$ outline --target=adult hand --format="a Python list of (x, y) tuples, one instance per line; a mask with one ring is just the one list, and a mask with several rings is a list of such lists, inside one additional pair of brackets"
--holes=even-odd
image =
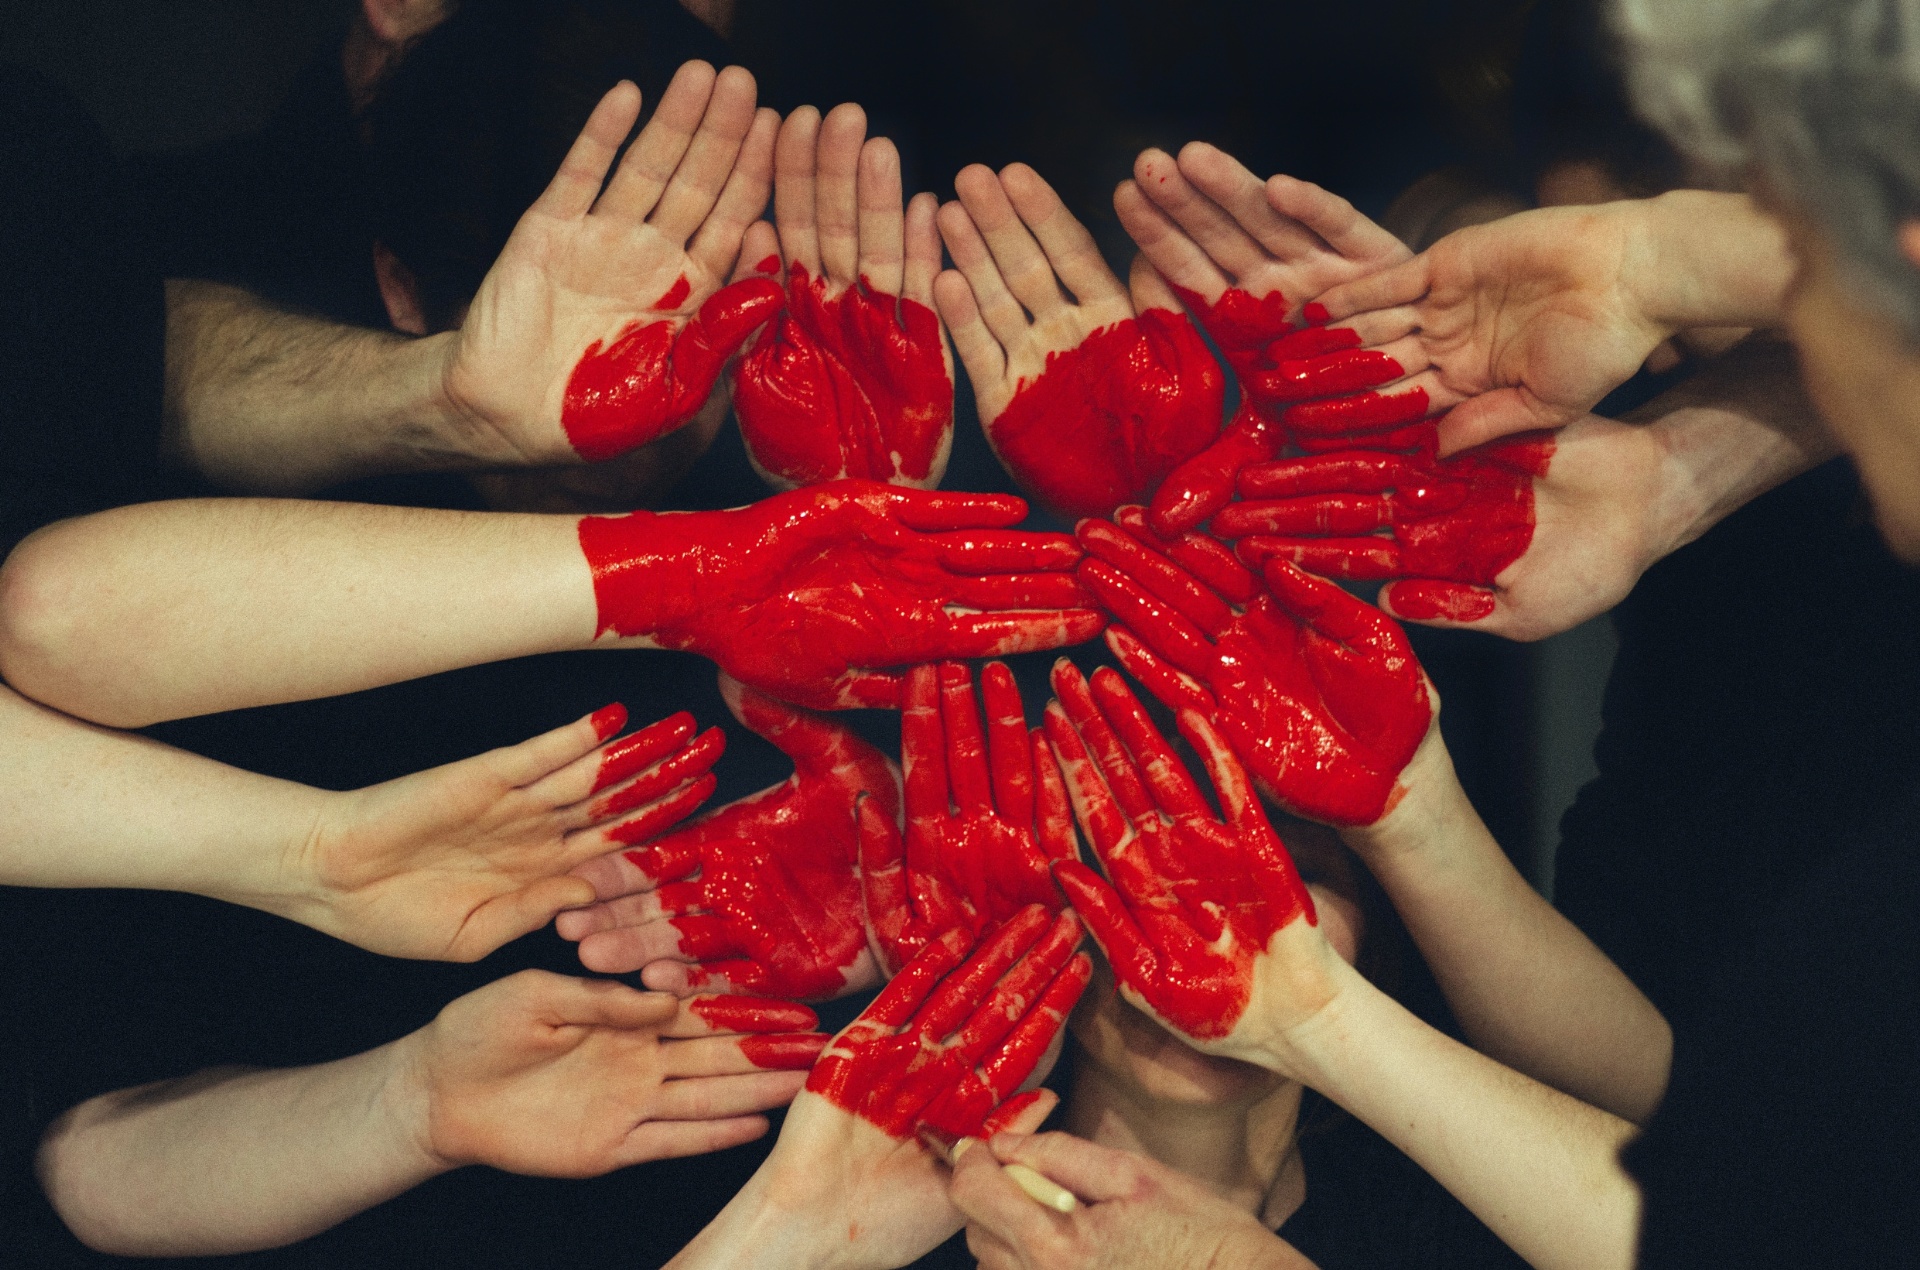
[(1183, 148), (1178, 159), (1153, 148), (1137, 158), (1133, 177), (1115, 192), (1115, 210), (1144, 255), (1213, 338), (1240, 381), (1244, 407), (1218, 442), (1180, 466), (1153, 496), (1149, 521), (1167, 538), (1197, 526), (1231, 497), (1235, 473), (1246, 463), (1273, 459), (1291, 429), (1305, 442), (1345, 432), (1390, 430), (1426, 413), (1426, 402), (1405, 394), (1372, 394), (1341, 402), (1315, 402), (1390, 383), (1409, 373), (1402, 360), (1419, 352), (1411, 343), (1358, 352), (1371, 333), (1353, 325), (1329, 328), (1310, 301), (1327, 289), (1407, 259), (1406, 247), (1335, 194), (1288, 176), (1275, 176), (1263, 182), (1230, 155), (1198, 141)]
[(527, 742), (332, 798), (315, 829), (296, 844), (283, 874), (300, 880), (310, 915), (295, 904), (287, 914), (374, 952), (395, 956), (471, 962), (550, 921), (559, 910), (591, 901), (592, 886), (567, 871), (616, 845), (656, 834), (690, 814), (715, 788), (709, 770), (725, 746), (717, 728), (698, 735), (691, 714), (679, 713), (618, 741), (608, 740), (626, 724), (625, 708), (615, 705)]
[(866, 117), (860, 107), (847, 103), (822, 119), (812, 106), (798, 109), (781, 126), (775, 149), (775, 213), (777, 230), (759, 221), (748, 230), (736, 278), (785, 276), (786, 305), (731, 370), (732, 397), (749, 457), (770, 483), (781, 489), (856, 476), (923, 488), (938, 486), (951, 450), (954, 391), (951, 357), (932, 303), (933, 279), (941, 267), (935, 195), (920, 193), (902, 213), (901, 161), (891, 140), (865, 139)]
[(461, 997), (397, 1047), (423, 1152), (443, 1169), (476, 1163), (536, 1176), (590, 1177), (643, 1161), (702, 1153), (754, 1140), (769, 1128), (763, 1111), (790, 1102), (828, 1038), (809, 1031), (817, 1022), (810, 1010), (787, 1002), (729, 1000), (714, 1011), (608, 981), (581, 980), (529, 969)]
[(1325, 958), (1339, 959), (1318, 930), (1313, 901), (1224, 736), (1196, 710), (1180, 711), (1179, 729), (1205, 762), (1226, 817), (1222, 822), (1115, 670), (1101, 668), (1090, 685), (1064, 658), (1053, 670), (1057, 700), (1047, 708), (1047, 733), (1059, 756), (1078, 817), (1105, 869), (1106, 880), (1078, 860), (1056, 864), (1055, 877), (1101, 947), (1125, 998), (1202, 1051), (1257, 1062), (1271, 1050), (1271, 1036), (1316, 1013), (1334, 995)]
[(1409, 382), (1426, 388), (1434, 411), (1448, 411), (1440, 426), (1440, 452), (1447, 455), (1509, 434), (1562, 426), (1590, 411), (1607, 393), (1634, 375), (1657, 346), (1687, 327), (1774, 325), (1793, 265), (1780, 230), (1743, 196), (1678, 191), (1655, 199), (1535, 210), (1455, 231), (1413, 259), (1368, 278), (1335, 287), (1319, 298), (1333, 322), (1368, 313), (1369, 343), (1413, 337), (1430, 367)]
[(1045, 1090), (1014, 1096), (1044, 1066), (1067, 1016), (1092, 973), (1088, 957), (1074, 952), (1080, 929), (1070, 912), (1052, 916), (1034, 905), (991, 933), (978, 946), (956, 929), (928, 944), (827, 1048), (787, 1116), (774, 1150), (755, 1177), (673, 1265), (817, 1265), (888, 1267), (910, 1264), (961, 1227), (961, 1218), (946, 1200), (945, 1170), (916, 1137), (923, 1123), (955, 1138), (1037, 1128), (1056, 1100)]
[(1159, 278), (1136, 269), (1132, 295), (1102, 259), (1091, 236), (1031, 167), (1014, 163), (997, 176), (984, 166), (971, 165), (954, 178), (959, 200), (939, 209), (939, 227), (957, 267), (935, 280), (935, 299), (971, 381), (987, 438), (1011, 476), (1044, 505), (1065, 517), (1105, 514), (1119, 504), (1147, 497), (1177, 465), (1209, 445), (1221, 432), (1224, 384), (1219, 366)]
[[(1205, 1186), (1150, 1157), (1098, 1145), (1064, 1133), (1051, 1132), (1027, 1137), (1005, 1132), (990, 1140), (991, 1151), (972, 1151), (963, 1156), (949, 1183), (949, 1198), (967, 1219), (967, 1244), (983, 1270), (1133, 1270), (1137, 1267), (1207, 1267), (1217, 1270), (1312, 1270), (1312, 1263), (1262, 1225), (1255, 1215), (1220, 1198)], [(1032, 1168), (1072, 1191), (1082, 1202), (1072, 1213), (1060, 1214), (1036, 1203), (1008, 1177), (1002, 1165), (1016, 1163)]]
[(941, 659), (983, 657), (1059, 647), (1091, 639), (1104, 625), (1104, 616), (1069, 572), (1082, 552), (1066, 535), (1007, 531), (1027, 514), (1019, 498), (904, 490), (864, 480), (815, 485), (725, 512), (587, 517), (578, 522), (580, 543), (593, 573), (599, 634), (641, 638), (653, 646), (701, 652), (743, 683), (816, 710), (863, 706), (898, 708), (902, 676), (893, 669)]
[(755, 111), (755, 83), (745, 69), (688, 62), (675, 74), (648, 123), (614, 166), (641, 106), (638, 89), (624, 81), (602, 98), (546, 191), (523, 216), (477, 293), (443, 363), (442, 392), (452, 412), (480, 436), (475, 453), (497, 452), (502, 466), (607, 460), (689, 422), (707, 400), (727, 360), (782, 304), (778, 285), (756, 278), (721, 289), (736, 261), (744, 232), (766, 203), (778, 117), (772, 110)]
[(556, 926), (561, 937), (579, 941), (582, 965), (602, 973), (640, 972), (647, 986), (683, 994), (703, 990), (756, 993), (796, 999), (825, 999), (870, 987), (879, 981), (863, 918), (855, 823), (857, 801), (870, 817), (897, 823), (901, 808), (898, 771), (885, 755), (833, 720), (785, 705), (723, 676), (721, 692), (738, 721), (788, 754), (796, 768), (789, 780), (726, 806), (685, 828), (636, 848), (589, 861), (574, 872), (591, 884), (599, 903), (560, 915)]
[(860, 873), (868, 923), (883, 970), (893, 974), (931, 940), (955, 928), (974, 936), (1036, 903), (1056, 912), (1065, 904), (1048, 871), (1051, 861), (1079, 858), (1070, 805), (1057, 765), (1040, 729), (1028, 730), (1017, 685), (1005, 663), (991, 662), (980, 674), (987, 720), (984, 734), (970, 670), (963, 664), (926, 665), (909, 672), (902, 715), (902, 753), (906, 794), (906, 837), (885, 805), (869, 798), (860, 804)]
[(1239, 539), (1238, 554), (1254, 564), (1277, 555), (1318, 576), (1369, 580), (1398, 579), (1382, 594), (1381, 607), (1407, 619), (1475, 623), (1492, 616), (1498, 607), (1496, 583), (1530, 550), (1536, 528), (1536, 489), (1544, 485), (1556, 448), (1555, 433), (1538, 433), (1494, 443), (1440, 461), (1434, 457), (1433, 427), (1425, 424), (1422, 447), (1406, 454), (1358, 449), (1244, 467), (1237, 483), (1242, 498), (1213, 517), (1211, 531), (1224, 539)]
[(1108, 633), (1109, 648), (1163, 703), (1193, 710), (1215, 722), (1271, 797), (1299, 816), (1341, 826), (1373, 824), (1405, 793), (1399, 777), (1436, 720), (1435, 697), (1400, 628), (1380, 611), (1277, 557), (1264, 562), (1266, 591), (1216, 543), (1192, 534), (1165, 548), (1151, 534), (1139, 509), (1126, 509), (1115, 523), (1084, 521), (1077, 529), (1092, 558), (1082, 565), (1083, 580), (1109, 606), (1119, 625)]

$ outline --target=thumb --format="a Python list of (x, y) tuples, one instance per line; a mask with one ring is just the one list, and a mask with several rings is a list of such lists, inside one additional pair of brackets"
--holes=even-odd
[(1141, 1159), (1130, 1152), (1104, 1147), (1063, 1132), (1049, 1132), (1023, 1138), (996, 1136), (988, 1145), (1001, 1164), (1022, 1163), (1077, 1194), (1084, 1201), (1096, 1203), (1119, 1198), (1135, 1191), (1146, 1178)]
[(539, 879), (509, 893), (492, 898), (473, 911), (456, 934), (443, 959), (463, 962), (479, 960), (512, 940), (545, 926), (561, 910), (589, 905), (596, 898), (594, 886), (584, 878), (567, 874)]

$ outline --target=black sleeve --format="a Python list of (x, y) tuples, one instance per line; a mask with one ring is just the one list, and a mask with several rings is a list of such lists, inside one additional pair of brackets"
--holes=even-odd
[(0, 68), (0, 229), (0, 278), (6, 279), (6, 303), (0, 306), (0, 556), (27, 534), (50, 521), (152, 497), (157, 490), (164, 323), (162, 286), (141, 229), (139, 208), (97, 125), (69, 95), (42, 77), (13, 68)]

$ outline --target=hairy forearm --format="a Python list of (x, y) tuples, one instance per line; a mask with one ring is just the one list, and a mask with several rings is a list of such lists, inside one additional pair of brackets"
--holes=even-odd
[(1644, 1123), (1658, 1104), (1670, 1074), (1672, 1031), (1660, 1012), (1596, 946), (1528, 884), (1493, 838), (1460, 788), (1436, 729), (1413, 762), (1423, 784), (1441, 792), (1436, 797), (1409, 797), (1377, 826), (1344, 834), (1383, 886), (1429, 966), (1470, 1043), (1485, 1054), (1547, 1085), (1635, 1123)]
[(483, 433), (463, 426), (441, 391), (450, 334), (420, 339), (348, 326), (279, 310), (245, 291), (211, 282), (172, 279), (167, 285), (165, 446), (173, 458), (221, 486), (241, 492), (297, 494), (361, 476), (395, 472), (468, 469), (516, 460), (511, 455), (487, 453)]
[(218, 1071), (105, 1095), (71, 1110), (50, 1129), (40, 1148), (38, 1167), (41, 1183), (57, 1211), (79, 1238), (99, 1251), (138, 1256), (217, 1255), (276, 1247), (314, 1234), (425, 1181), (448, 1167), (425, 1150), (423, 1108), (407, 1091), (405, 1041), (317, 1067), (268, 1071)]
[(593, 639), (598, 615), (592, 580), (573, 517), (490, 514), (282, 500), (221, 499), (152, 503), (50, 525), (23, 542), (0, 568), (0, 673), (16, 690), (65, 712), (114, 727), (134, 727), (177, 717), (351, 692), (487, 661), (585, 646)]
[(1517, 1073), (1429, 1027), (1343, 964), (1346, 983), (1333, 1005), (1292, 1030), (1290, 1072), (1362, 1120), (1417, 1162), (1537, 1270), (1623, 1269), (1633, 1263), (1640, 1208), (1638, 1189), (1619, 1162), (1619, 1149), (1635, 1134), (1631, 1124)]

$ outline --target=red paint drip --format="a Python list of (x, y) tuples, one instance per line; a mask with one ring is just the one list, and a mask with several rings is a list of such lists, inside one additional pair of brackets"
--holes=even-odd
[(677, 310), (685, 303), (691, 291), (691, 285), (683, 273), (662, 297), (652, 306), (655, 311), (670, 312)]
[(1008, 406), (986, 426), (990, 442), (1016, 481), (1054, 511), (1068, 517), (1104, 515), (1123, 503), (1145, 500), (1179, 464), (1204, 450), (1221, 432), (1224, 384), (1219, 368), (1192, 324), (1182, 314), (1151, 308), (1138, 316), (1092, 333), (1073, 349), (1049, 353), (1042, 373), (1032, 381), (1022, 380)]
[(945, 364), (938, 320), (925, 304), (873, 290), (866, 278), (832, 299), (826, 299), (826, 282), (796, 263), (789, 271), (786, 309), (734, 368), (734, 402), (745, 442), (760, 469), (800, 486), (843, 477), (924, 482), (944, 458), (952, 430), (953, 384)]
[[(610, 341), (590, 343), (569, 377), (561, 410), (562, 427), (575, 450), (586, 461), (602, 461), (636, 448), (688, 422), (706, 401), (727, 359), (782, 306), (780, 289), (768, 279), (747, 279), (722, 289), (706, 300), (690, 322), (667, 318), (629, 322)], [(684, 276), (660, 303), (675, 309), (686, 297)]]
[(596, 711), (590, 717), (590, 724), (593, 728), (598, 739), (603, 742), (621, 731), (625, 726), (628, 716), (626, 708), (623, 704), (615, 702)]

